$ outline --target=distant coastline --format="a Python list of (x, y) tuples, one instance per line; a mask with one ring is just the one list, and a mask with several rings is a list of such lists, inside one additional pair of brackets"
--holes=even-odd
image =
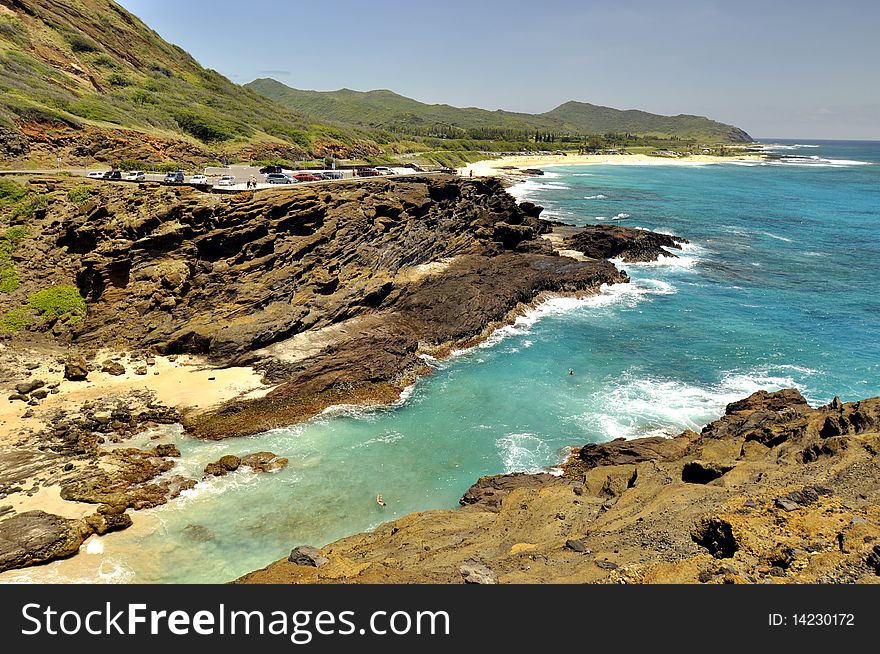
[(470, 175), (472, 170), (474, 176), (496, 176), (517, 174), (519, 169), (556, 166), (577, 165), (704, 165), (722, 163), (763, 161), (767, 157), (762, 154), (743, 154), (732, 156), (705, 155), (699, 154), (669, 157), (640, 154), (543, 154), (536, 155), (508, 156), (471, 163), (459, 169), (459, 173), (466, 176)]

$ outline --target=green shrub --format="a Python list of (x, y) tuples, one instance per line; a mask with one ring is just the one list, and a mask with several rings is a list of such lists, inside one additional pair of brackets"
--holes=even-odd
[(154, 166), (154, 170), (157, 172), (162, 173), (174, 172), (180, 170), (186, 170), (186, 168), (176, 163), (172, 162), (170, 163), (161, 163)]
[(11, 180), (4, 177), (0, 177), (0, 205), (9, 204), (14, 204), (18, 202), (28, 195), (28, 190), (20, 185)]
[(73, 51), (77, 53), (100, 52), (100, 46), (91, 39), (85, 35), (73, 32), (71, 32), (64, 35)]
[(25, 307), (44, 319), (57, 319), (77, 321), (85, 316), (87, 308), (85, 301), (75, 286), (59, 286), (40, 291), (30, 296)]
[(14, 213), (15, 217), (20, 218), (33, 219), (38, 211), (45, 209), (48, 205), (48, 197), (45, 195), (37, 195), (26, 199), (20, 202), (16, 207)]
[(14, 227), (6, 230), (0, 237), (0, 293), (10, 293), (16, 290), (19, 286), (19, 281), (12, 258), (12, 254), (19, 240), (27, 237), (28, 233), (26, 229), (19, 227)]
[(94, 195), (94, 188), (89, 185), (80, 185), (68, 191), (68, 199), (76, 205), (82, 205)]
[(17, 20), (2, 18), (0, 21), (0, 37), (17, 45), (24, 47), (28, 47), (30, 43), (26, 30), (22, 24)]
[(127, 87), (131, 85), (130, 80), (123, 75), (118, 73), (113, 73), (108, 77), (108, 81), (112, 86), (121, 87)]
[(16, 332), (33, 323), (33, 318), (29, 312), (25, 309), (20, 308), (8, 312), (0, 321), (0, 330), (10, 332)]
[(206, 143), (230, 140), (235, 136), (228, 126), (219, 121), (211, 119), (205, 116), (195, 112), (178, 112), (174, 117), (180, 128), (185, 132)]
[(116, 63), (114, 59), (107, 55), (103, 53), (94, 58), (94, 62), (96, 65), (108, 68), (116, 68)]
[(9, 265), (3, 265), (2, 258), (2, 254), (0, 254), (0, 293), (10, 293), (16, 290), (20, 284), (16, 271), (10, 260)]
[(127, 171), (141, 170), (145, 167), (143, 163), (138, 161), (132, 160), (124, 159), (119, 162), (118, 167), (120, 170)]
[(103, 101), (87, 99), (82, 99), (75, 102), (71, 102), (67, 107), (68, 111), (73, 114), (87, 119), (106, 122), (117, 123), (121, 122), (121, 118), (117, 111), (110, 107)]

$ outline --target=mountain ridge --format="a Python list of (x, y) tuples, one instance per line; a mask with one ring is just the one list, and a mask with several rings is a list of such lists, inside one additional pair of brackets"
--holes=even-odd
[(408, 128), (418, 135), (425, 123), (444, 124), (466, 131), (483, 129), (516, 130), (525, 132), (548, 131), (582, 135), (624, 132), (662, 137), (690, 138), (728, 142), (751, 142), (752, 138), (738, 127), (691, 114), (667, 116), (636, 109), (623, 110), (572, 100), (546, 112), (533, 114), (496, 109), (492, 110), (475, 107), (457, 107), (444, 103), (424, 103), (387, 89), (360, 91), (344, 88), (333, 91), (317, 91), (296, 89), (271, 78), (260, 78), (243, 85), (288, 108), (307, 115), (320, 116), (364, 127), (387, 129), (406, 133)]

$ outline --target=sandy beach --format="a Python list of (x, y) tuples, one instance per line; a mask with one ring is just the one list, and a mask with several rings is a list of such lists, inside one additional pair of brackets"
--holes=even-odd
[[(139, 391), (151, 392), (157, 401), (167, 406), (192, 412), (203, 411), (234, 398), (261, 396), (272, 388), (261, 383), (261, 375), (250, 367), (234, 367), (218, 368), (211, 365), (203, 357), (184, 355), (170, 359), (159, 355), (152, 357), (148, 367), (142, 359), (132, 359), (116, 352), (106, 350), (95, 356), (95, 361), (117, 360), (125, 364), (125, 372), (120, 375), (112, 375), (97, 369), (90, 372), (87, 380), (78, 382), (64, 380), (57, 357), (31, 350), (18, 353), (19, 359), (38, 365), (31, 372), (30, 378), (57, 384), (58, 393), (49, 395), (36, 407), (30, 407), (19, 401), (6, 398), (14, 389), (5, 387), (0, 403), (0, 444), (12, 444), (27, 431), (43, 428), (56, 412), (74, 410), (84, 402), (123, 396)], [(147, 375), (138, 375), (135, 371), (138, 366), (147, 366)]]
[(694, 155), (675, 157), (651, 156), (644, 154), (610, 155), (605, 154), (567, 155), (549, 155), (538, 155), (510, 156), (476, 162), (459, 169), (460, 175), (469, 176), (472, 170), (474, 176), (495, 176), (517, 174), (524, 168), (539, 168), (555, 166), (588, 165), (704, 165), (723, 163), (761, 161), (764, 157), (760, 154), (743, 154), (736, 156)]

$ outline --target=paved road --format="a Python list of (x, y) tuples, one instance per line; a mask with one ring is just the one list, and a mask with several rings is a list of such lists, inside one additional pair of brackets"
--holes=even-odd
[[(220, 168), (205, 168), (204, 172), (208, 177), (213, 189), (222, 190), (240, 191), (247, 190), (247, 181), (253, 176), (257, 181), (257, 189), (274, 188), (290, 188), (303, 184), (307, 184), (358, 179), (371, 179), (371, 177), (354, 177), (352, 170), (343, 170), (335, 171), (343, 174), (342, 180), (322, 180), (322, 182), (301, 182), (291, 185), (265, 184), (265, 175), (259, 173), (259, 168), (250, 166), (239, 165)], [(81, 177), (88, 177), (89, 172), (104, 172), (108, 170), (106, 167), (89, 169), (77, 168), (31, 170), (0, 170), (0, 175), (48, 175), (66, 173)], [(146, 173), (144, 181), (163, 183), (165, 177), (165, 173)], [(423, 174), (408, 168), (392, 168), (393, 175)], [(235, 184), (221, 186), (217, 185), (222, 175), (232, 175), (235, 179)], [(284, 169), (284, 173), (291, 174), (332, 171), (297, 171)], [(189, 184), (192, 176), (186, 175), (184, 184)], [(102, 180), (98, 178), (89, 178), (98, 181), (113, 181), (118, 182), (121, 180)], [(123, 173), (123, 182), (127, 182), (124, 178), (126, 173)]]

